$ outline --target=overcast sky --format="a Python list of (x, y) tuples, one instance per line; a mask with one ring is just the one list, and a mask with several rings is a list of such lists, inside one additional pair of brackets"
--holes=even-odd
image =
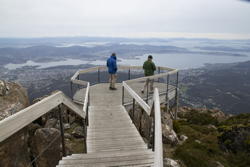
[(0, 0), (0, 37), (37, 37), (60, 36), (102, 36), (125, 37), (203, 37), (226, 38), (250, 38), (250, 3), (238, 0)]

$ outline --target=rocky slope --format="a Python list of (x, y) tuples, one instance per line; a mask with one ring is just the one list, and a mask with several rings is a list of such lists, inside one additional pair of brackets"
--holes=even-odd
[[(0, 143), (0, 166), (10, 166), (27, 167), (29, 164), (28, 136), (28, 132), (27, 128), (24, 128), (3, 142)], [(16, 83), (6, 82), (4, 83), (6, 84), (0, 84), (0, 90), (2, 91), (0, 97), (0, 120), (1, 120), (15, 113), (28, 106), (29, 104), (27, 93), (25, 89), (20, 85)], [(3, 83), (3, 81), (0, 82)], [(5, 89), (8, 88), (8, 90)]]
[(250, 166), (250, 114), (230, 115), (226, 115), (222, 112), (218, 110), (198, 109), (184, 107), (180, 108), (179, 119), (173, 122), (173, 129), (176, 133), (179, 140), (178, 144), (169, 146), (170, 145), (166, 144), (164, 149), (166, 157), (170, 158), (175, 159), (179, 166), (194, 167), (243, 167)]
[[(36, 120), (32, 123), (7, 139), (0, 143), (0, 166), (13, 167), (25, 167), (35, 165), (41, 167), (53, 167), (57, 165), (62, 156), (61, 136), (60, 131), (60, 127), (58, 115), (58, 108), (53, 109), (53, 110)], [(65, 131), (66, 154), (81, 153), (85, 151), (84, 144), (85, 136), (83, 133), (83, 129), (81, 128), (82, 120), (72, 113), (68, 111), (66, 107), (62, 106), (63, 123)], [(16, 83), (6, 82), (5, 87), (9, 89), (0, 95), (0, 104), (1, 108), (0, 113), (0, 121), (28, 106), (29, 104), (27, 93), (25, 89), (20, 85)], [(35, 100), (33, 103), (35, 103), (41, 100), (46, 96)], [(0, 89), (3, 90), (3, 87)]]

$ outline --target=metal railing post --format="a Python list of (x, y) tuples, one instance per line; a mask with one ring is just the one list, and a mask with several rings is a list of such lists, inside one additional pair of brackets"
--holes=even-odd
[(150, 83), (149, 79), (146, 80), (147, 88), (147, 94), (146, 101), (148, 104), (149, 93), (149, 89), (148, 91), (149, 87), (148, 89), (149, 85), (149, 81)]
[(134, 122), (134, 118), (135, 108), (135, 99), (133, 97), (133, 102), (132, 115), (133, 120)]
[(100, 68), (98, 68), (98, 83), (100, 83)]
[(64, 131), (63, 123), (62, 116), (62, 104), (58, 106), (59, 111), (58, 111), (60, 126), (61, 137), (62, 147), (62, 151), (64, 158), (66, 155), (65, 146)]
[(176, 80), (176, 94), (175, 98), (176, 108), (175, 115), (175, 119), (177, 119), (178, 105), (178, 92), (179, 78), (178, 80), (179, 76), (179, 72), (177, 72), (176, 77), (177, 77)]
[(167, 75), (167, 85), (166, 96), (166, 100), (165, 98), (166, 102), (165, 106), (166, 108), (167, 113), (169, 110), (169, 93), (168, 95), (169, 91), (169, 75)]
[(124, 105), (124, 86), (122, 86), (122, 105)]
[(129, 81), (131, 77), (130, 74), (130, 69), (129, 67), (128, 75), (128, 79)]
[[(160, 74), (161, 70), (160, 72), (160, 67), (158, 67), (158, 74)], [(158, 82), (160, 82), (160, 78), (158, 78)]]
[(70, 82), (70, 86), (71, 92), (72, 101), (73, 99), (73, 87), (72, 89), (73, 84), (71, 80)]
[[(80, 80), (80, 73), (77, 77), (77, 80)], [(78, 86), (78, 90), (79, 88), (79, 84), (77, 84)]]

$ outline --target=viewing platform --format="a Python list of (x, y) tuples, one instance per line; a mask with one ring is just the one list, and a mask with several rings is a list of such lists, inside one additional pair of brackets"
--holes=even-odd
[[(139, 167), (146, 166), (163, 167), (163, 160), (161, 118), (161, 109), (160, 105), (165, 105), (165, 112), (169, 112), (173, 119), (176, 119), (178, 108), (178, 70), (169, 68), (161, 67), (157, 67), (157, 74), (149, 77), (143, 77), (142, 67), (138, 66), (120, 66), (118, 75), (121, 79), (116, 85), (117, 90), (110, 90), (109, 88), (107, 69), (103, 66), (77, 71), (71, 79), (71, 83), (72, 99), (65, 96), (62, 92), (58, 92), (40, 101), (0, 122), (0, 142), (6, 139), (35, 120), (47, 113), (56, 107), (63, 105), (75, 113), (82, 119), (85, 138), (85, 143), (86, 153), (78, 154), (66, 155), (64, 139), (64, 128), (62, 125), (61, 110), (59, 113), (63, 157), (57, 166), (60, 167), (97, 167), (120, 166), (134, 166)], [(148, 85), (143, 93), (141, 92), (147, 79), (154, 80), (154, 91), (150, 93)], [(136, 124), (135, 119), (136, 112), (141, 112), (142, 116), (139, 118), (139, 122), (143, 121), (147, 124)], [(86, 80), (86, 74), (91, 77), (92, 83)], [(106, 76), (105, 81), (101, 81), (102, 76)], [(97, 79), (94, 83), (93, 78)]]

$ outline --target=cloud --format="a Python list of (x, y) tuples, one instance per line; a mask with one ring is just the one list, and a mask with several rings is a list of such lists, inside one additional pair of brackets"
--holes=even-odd
[(243, 34), (250, 34), (250, 24), (249, 20), (250, 12), (250, 4), (237, 0), (157, 0), (77, 0), (10, 0), (0, 0), (0, 36), (20, 36), (24, 37), (45, 36), (59, 36), (92, 35), (96, 36), (101, 35), (111, 35), (134, 34), (138, 33), (146, 35), (150, 33), (166, 33), (170, 32), (181, 33), (220, 33)]

